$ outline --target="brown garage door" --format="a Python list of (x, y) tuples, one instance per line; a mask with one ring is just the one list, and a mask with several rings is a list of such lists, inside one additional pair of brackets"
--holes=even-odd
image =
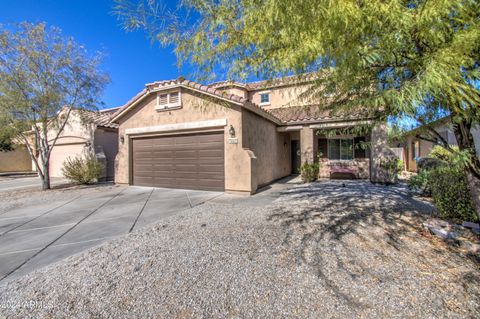
[(206, 190), (224, 191), (224, 137), (223, 132), (201, 134), (160, 137), (136, 138), (132, 140), (133, 162), (133, 185)]

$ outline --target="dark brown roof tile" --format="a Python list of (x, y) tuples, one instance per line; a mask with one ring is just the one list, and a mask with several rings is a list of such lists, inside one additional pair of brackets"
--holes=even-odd
[(119, 127), (119, 125), (115, 123), (111, 122), (111, 120), (115, 114), (116, 114), (119, 109), (118, 107), (116, 108), (109, 109), (97, 111), (92, 111), (82, 110), (81, 113), (81, 117), (86, 120), (96, 124), (98, 126), (110, 128), (114, 128), (115, 129)]
[(365, 112), (334, 112), (336, 111), (322, 109), (319, 105), (311, 105), (307, 106), (297, 106), (276, 108), (268, 110), (269, 114), (270, 113), (285, 123), (290, 123), (310, 121), (321, 121), (344, 120), (362, 119), (369, 118)]

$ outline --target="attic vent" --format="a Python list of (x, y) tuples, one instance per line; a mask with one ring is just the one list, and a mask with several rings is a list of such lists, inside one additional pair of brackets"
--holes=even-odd
[(162, 94), (160, 95), (159, 96), (159, 103), (157, 104), (164, 106), (162, 105), (167, 105), (168, 103), (168, 94)]
[(181, 106), (181, 95), (180, 91), (172, 91), (174, 92), (164, 93), (158, 93), (157, 98), (157, 104), (155, 108), (157, 110), (163, 110), (171, 108), (177, 108)]
[(179, 92), (174, 92), (170, 93), (170, 104), (178, 104), (179, 102)]

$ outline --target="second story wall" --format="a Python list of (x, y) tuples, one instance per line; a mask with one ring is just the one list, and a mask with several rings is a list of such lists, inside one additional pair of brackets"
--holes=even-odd
[[(313, 104), (311, 100), (307, 99), (301, 98), (302, 93), (304, 93), (309, 89), (310, 85), (306, 84), (300, 85), (294, 85), (268, 88), (263, 88), (250, 91), (248, 95), (249, 100), (265, 109), (269, 109), (282, 107), (299, 106), (303, 106)], [(268, 94), (269, 99), (268, 103), (264, 103), (261, 98), (262, 94)]]
[[(82, 119), (79, 113), (75, 110), (70, 113), (69, 119), (66, 124), (57, 141), (57, 144), (64, 144), (75, 143), (93, 140), (93, 136), (96, 125), (92, 123), (89, 123)], [(52, 127), (48, 132), (49, 141), (53, 141), (53, 140), (56, 135), (58, 130), (56, 128)]]

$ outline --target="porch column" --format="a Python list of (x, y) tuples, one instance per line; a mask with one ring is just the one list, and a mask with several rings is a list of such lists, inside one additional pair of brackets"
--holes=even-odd
[(382, 165), (386, 162), (396, 158), (395, 153), (388, 147), (387, 134), (387, 127), (386, 122), (376, 124), (372, 130), (371, 137), (371, 146), (370, 173), (370, 178), (371, 182), (376, 183), (393, 183), (392, 177)]
[(314, 130), (311, 128), (306, 126), (301, 129), (300, 134), (301, 158), (301, 162), (302, 164), (306, 162), (311, 163), (315, 162), (314, 161)]

